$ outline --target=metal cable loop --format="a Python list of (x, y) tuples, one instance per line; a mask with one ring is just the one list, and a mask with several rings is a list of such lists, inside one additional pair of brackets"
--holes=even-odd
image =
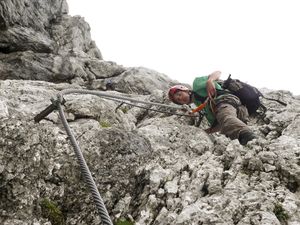
[(92, 194), (95, 203), (100, 215), (102, 223), (105, 225), (113, 225), (103, 201), (98, 190), (95, 182), (87, 165), (79, 146), (70, 128), (66, 119), (63, 111), (62, 106), (59, 101), (57, 105), (62, 122), (65, 129), (69, 137), (78, 161), (83, 176), (85, 181), (87, 184)]
[[(63, 95), (75, 93), (80, 94), (89, 94), (116, 101), (124, 103), (138, 107), (148, 110), (165, 113), (178, 115), (182, 116), (186, 116), (195, 117), (192, 115), (187, 115), (174, 113), (161, 110), (151, 109), (151, 106), (157, 106), (170, 108), (175, 109), (187, 109), (184, 105), (182, 106), (168, 105), (160, 103), (137, 100), (131, 97), (133, 96), (127, 97), (116, 95), (108, 94), (104, 92), (98, 91), (84, 90), (68, 89), (62, 91), (57, 94), (57, 100), (52, 99), (52, 104), (45, 109), (40, 113), (36, 115), (34, 119), (37, 123), (48, 115), (56, 109), (58, 109), (61, 120), (66, 132), (69, 137), (79, 164), (80, 166), (81, 172), (92, 194), (95, 203), (100, 215), (102, 223), (105, 225), (113, 225), (103, 201), (98, 190), (95, 182), (88, 167), (78, 144), (71, 130), (65, 117), (64, 112), (62, 106), (65, 102)], [(133, 104), (134, 103), (139, 103), (144, 104), (151, 105), (149, 108), (144, 107)]]
[[(160, 103), (144, 101), (140, 100), (133, 99), (132, 97), (124, 97), (124, 96), (108, 94), (104, 92), (98, 91), (84, 90), (68, 89), (62, 91), (57, 94), (57, 100), (56, 104), (64, 127), (69, 137), (75, 153), (77, 158), (77, 160), (80, 166), (81, 172), (92, 194), (95, 203), (100, 215), (102, 223), (106, 225), (113, 225), (103, 201), (98, 190), (94, 180), (88, 167), (78, 144), (70, 128), (63, 112), (62, 105), (65, 101), (62, 95), (73, 94), (89, 94), (98, 96), (104, 98), (117, 101), (127, 101), (131, 102), (157, 106), (170, 108), (175, 109), (186, 109), (182, 106), (168, 105)], [(159, 110), (154, 110), (150, 108), (146, 110), (151, 110), (159, 112), (164, 112)], [(134, 105), (132, 103), (124, 102), (130, 105)], [(165, 112), (163, 113), (176, 114), (169, 112)], [(138, 106), (137, 107), (145, 108), (146, 107)]]
[[(103, 98), (108, 99), (113, 101), (120, 102), (122, 106), (123, 103), (124, 104), (139, 108), (144, 109), (148, 111), (158, 112), (160, 113), (164, 113), (170, 115), (175, 115), (179, 116), (190, 117), (194, 118), (199, 117), (199, 116), (191, 114), (187, 114), (171, 112), (166, 111), (157, 109), (152, 109), (151, 106), (148, 108), (146, 106), (142, 106), (132, 103), (128, 102), (130, 101), (125, 101), (112, 98), (106, 97)], [(119, 107), (118, 105), (117, 110)]]
[(72, 93), (83, 94), (89, 94), (111, 99), (113, 98), (114, 99), (124, 100), (132, 102), (145, 104), (158, 106), (176, 109), (186, 109), (182, 106), (170, 105), (160, 103), (144, 101), (118, 95), (116, 95), (108, 94), (102, 91), (83, 90), (69, 89), (59, 92), (57, 96), (60, 102), (64, 101), (63, 100), (63, 95), (72, 94)]

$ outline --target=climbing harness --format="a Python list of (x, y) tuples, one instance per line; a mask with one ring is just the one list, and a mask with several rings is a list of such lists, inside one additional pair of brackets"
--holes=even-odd
[(144, 101), (118, 95), (107, 94), (107, 93), (101, 91), (81, 90), (71, 89), (62, 91), (57, 94), (57, 99), (52, 98), (51, 101), (52, 103), (44, 110), (34, 117), (34, 122), (38, 123), (48, 115), (55, 110), (58, 110), (61, 119), (64, 127), (72, 145), (78, 162), (80, 166), (81, 172), (92, 194), (94, 201), (99, 213), (102, 223), (106, 225), (113, 225), (106, 208), (89, 169), (74, 135), (71, 130), (66, 119), (62, 106), (66, 102), (63, 95), (74, 94), (89, 94), (112, 100), (121, 102), (121, 103), (116, 110), (123, 104), (127, 104), (153, 111), (184, 116), (197, 117), (194, 115), (179, 114), (160, 110), (152, 109), (141, 106), (136, 105), (132, 103), (146, 104), (152, 106), (157, 106), (175, 109), (180, 109), (184, 111), (185, 107), (181, 106), (166, 105), (161, 103)]

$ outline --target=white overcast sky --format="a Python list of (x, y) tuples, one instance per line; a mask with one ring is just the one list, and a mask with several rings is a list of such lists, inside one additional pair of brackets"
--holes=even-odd
[(143, 66), (165, 74), (177, 81), (191, 84), (196, 76), (206, 75), (213, 71), (218, 70), (222, 71), (221, 78), (225, 79), (230, 72), (234, 78), (238, 78), (260, 88), (265, 87), (276, 90), (282, 89), (291, 91), (295, 94), (300, 94), (299, 82), (300, 78), (300, 4), (299, 0), (148, 0), (67, 0), (69, 7), (69, 15), (81, 15), (90, 25), (92, 38), (96, 43), (102, 54), (104, 59), (128, 67), (134, 67)]

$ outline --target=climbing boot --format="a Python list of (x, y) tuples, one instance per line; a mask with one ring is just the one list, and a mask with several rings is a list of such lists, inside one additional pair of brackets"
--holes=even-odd
[(241, 145), (245, 145), (250, 141), (256, 138), (256, 136), (252, 133), (254, 132), (248, 131), (243, 131), (245, 132), (241, 132), (239, 135), (239, 138), (238, 139)]

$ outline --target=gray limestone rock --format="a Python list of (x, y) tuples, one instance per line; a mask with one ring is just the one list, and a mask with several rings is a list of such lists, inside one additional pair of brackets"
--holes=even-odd
[(154, 93), (155, 90), (166, 90), (170, 85), (171, 79), (169, 78), (165, 75), (156, 71), (141, 67), (137, 67), (139, 68), (129, 68), (124, 72), (118, 76), (115, 77), (110, 80), (115, 84), (116, 89), (122, 92), (129, 93), (134, 93), (144, 95), (150, 94)]
[[(274, 102), (262, 99), (268, 110), (261, 118), (251, 118), (249, 125), (258, 137), (244, 146), (219, 134), (208, 135), (202, 130), (208, 126), (205, 120), (199, 127), (193, 126), (195, 119), (164, 113), (150, 111), (148, 105), (143, 108), (138, 108), (121, 100), (117, 101), (86, 94), (71, 94), (64, 96), (66, 101), (63, 107), (68, 122), (81, 149), (114, 224), (121, 220), (131, 221), (138, 225), (207, 225), (300, 224), (300, 98), (286, 91), (264, 91), (264, 95), (289, 103), (286, 107)], [(48, 106), (60, 91), (68, 89), (87, 90), (101, 90), (110, 95), (128, 97), (138, 100), (170, 104), (166, 97), (166, 89), (175, 82), (165, 75), (150, 69), (140, 67), (126, 68), (114, 62), (105, 61), (90, 36), (88, 24), (80, 17), (67, 16), (67, 3), (63, 0), (8, 0), (0, 2), (0, 225), (100, 224), (101, 220), (95, 207), (88, 188), (84, 181), (70, 141), (62, 125), (58, 112), (54, 111), (39, 123), (34, 123), (34, 117)], [(152, 106), (151, 109), (166, 110), (162, 107)]]

